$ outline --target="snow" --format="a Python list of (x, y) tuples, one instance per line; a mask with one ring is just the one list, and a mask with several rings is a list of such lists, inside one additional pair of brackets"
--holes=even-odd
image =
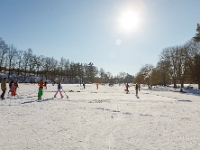
[[(65, 98), (61, 99), (59, 93), (55, 99), (53, 97), (57, 87), (49, 84), (47, 89), (44, 89), (43, 99), (39, 101), (37, 97), (38, 86), (33, 84), (19, 84), (16, 97), (11, 97), (6, 94), (6, 99), (0, 101), (0, 146), (2, 150), (7, 149), (19, 149), (46, 150), (50, 149), (77, 150), (141, 150), (162, 150), (167, 149), (176, 150), (189, 149), (198, 150), (200, 146), (200, 92), (196, 89), (185, 91), (188, 93), (182, 93), (169, 87), (157, 87), (150, 90), (143, 86), (139, 94), (139, 99), (135, 95), (135, 91), (134, 86), (130, 88), (130, 95), (124, 92), (125, 86), (114, 85), (112, 88), (107, 85), (100, 85), (98, 90), (95, 84), (86, 85), (86, 89), (79, 85), (75, 84), (62, 84), (65, 91), (64, 96), (68, 95), (69, 99)], [(68, 92), (72, 90), (75, 92)]]

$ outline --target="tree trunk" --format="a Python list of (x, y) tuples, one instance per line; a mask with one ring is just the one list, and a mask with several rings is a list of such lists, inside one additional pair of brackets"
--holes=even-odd
[(185, 83), (181, 82), (181, 88), (184, 88), (184, 84)]
[(176, 79), (174, 77), (173, 80), (174, 88), (177, 88), (176, 81)]

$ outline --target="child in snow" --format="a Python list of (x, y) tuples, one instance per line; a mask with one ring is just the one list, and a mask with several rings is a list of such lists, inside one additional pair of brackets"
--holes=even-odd
[(43, 80), (39, 80), (41, 81), (39, 82), (38, 83), (39, 88), (43, 89), (44, 84)]
[(12, 79), (9, 83), (9, 87), (8, 96), (11, 91), (12, 82), (13, 84), (14, 82)]
[(61, 96), (62, 99), (63, 97), (61, 90), (62, 89), (61, 82), (59, 82), (57, 87), (57, 91), (55, 95), (54, 96), (55, 99), (58, 92), (59, 92)]
[(127, 82), (126, 87), (126, 89), (125, 90), (127, 95), (129, 92), (128, 87), (129, 89), (129, 84)]
[(83, 86), (85, 90), (85, 83), (83, 81)]
[(42, 98), (43, 92), (43, 88), (39, 87), (38, 94), (38, 100), (41, 100)]
[(96, 83), (96, 89), (98, 89), (98, 83)]
[(18, 87), (19, 89), (17, 79), (14, 83), (15, 89), (15, 93), (17, 90)]
[(16, 93), (14, 83), (12, 83), (10, 88), (11, 96), (16, 96)]

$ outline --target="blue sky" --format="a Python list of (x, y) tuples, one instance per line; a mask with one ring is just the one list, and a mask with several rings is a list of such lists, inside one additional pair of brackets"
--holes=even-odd
[[(26, 50), (30, 47), (35, 55), (43, 55), (47, 57), (53, 57), (58, 60), (62, 57), (76, 63), (76, 62), (87, 63), (92, 62), (98, 69), (102, 68), (107, 72), (111, 72), (114, 76), (122, 71), (134, 75), (146, 64), (156, 65), (158, 61), (159, 55), (165, 47), (183, 45), (195, 35), (197, 23), (200, 23), (200, 0), (0, 0), (0, 16), (1, 20), (0, 27), (0, 35), (7, 44), (13, 44), (19, 50)], [(138, 16), (138, 23), (135, 27), (128, 31), (121, 27), (120, 16), (129, 9)]]

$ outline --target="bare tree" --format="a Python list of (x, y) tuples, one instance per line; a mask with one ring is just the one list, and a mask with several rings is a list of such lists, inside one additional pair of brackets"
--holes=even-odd
[(177, 47), (167, 47), (169, 48), (165, 48), (162, 52), (160, 56), (160, 58), (161, 60), (169, 63), (168, 66), (168, 71), (171, 78), (173, 82), (174, 86), (175, 89), (177, 87), (178, 73), (177, 75), (178, 65), (178, 60), (177, 49), (176, 51)]
[(150, 80), (151, 78), (152, 72), (154, 68), (154, 66), (150, 64), (146, 64), (145, 66), (141, 68), (140, 72), (143, 76), (145, 83), (149, 86), (151, 84), (152, 84)]
[(48, 74), (50, 73), (52, 66), (52, 59), (49, 57), (45, 57), (47, 58), (44, 58), (43, 68), (44, 74), (46, 81), (48, 78)]
[(42, 67), (42, 63), (44, 60), (44, 56), (40, 55), (41, 56), (33, 55), (32, 59), (33, 59), (34, 64), (36, 72), (35, 73), (37, 77), (39, 73), (39, 72)]
[(59, 64), (60, 72), (60, 78), (63, 79), (64, 67), (66, 60), (66, 59), (62, 57), (60, 60)]
[(32, 56), (32, 51), (33, 50), (29, 49), (28, 50), (24, 52), (23, 57), (23, 64), (25, 78), (23, 79), (26, 80), (27, 72), (28, 67)]
[(17, 60), (17, 63), (16, 61), (17, 65), (17, 73), (19, 76), (21, 69), (22, 71), (22, 65), (23, 55), (24, 51), (20, 50), (18, 51), (17, 52), (16, 56)]
[(119, 78), (119, 82), (118, 80), (119, 84), (124, 83), (125, 83), (125, 78), (127, 74), (126, 72), (121, 72), (116, 76)]
[(5, 57), (8, 52), (8, 48), (9, 49), (5, 42), (5, 41), (2, 40), (2, 38), (0, 38), (0, 73), (2, 70), (3, 64), (5, 60), (6, 57)]
[(153, 68), (152, 71), (150, 78), (151, 83), (152, 85), (156, 85), (160, 84), (159, 71), (158, 72), (157, 68)]
[(185, 46), (179, 46), (181, 47), (177, 47), (177, 49), (176, 49), (178, 57), (177, 58), (177, 75), (179, 80), (181, 84), (181, 88), (185, 87), (184, 86), (184, 83), (187, 77), (189, 71), (189, 67), (188, 54), (187, 47)]
[(169, 83), (170, 83), (169, 70), (170, 63), (169, 61), (161, 60), (157, 63), (157, 68), (156, 66), (157, 72), (157, 76), (159, 80), (159, 83), (165, 86)]
[(8, 50), (8, 56), (7, 54), (8, 61), (8, 68), (9, 66), (8, 71), (9, 69), (8, 78), (9, 78), (11, 74), (11, 69), (13, 65), (13, 60), (15, 56), (16, 58), (17, 52), (16, 48), (12, 47), (14, 46), (12, 44)]
[(51, 81), (55, 81), (54, 80), (56, 76), (56, 71), (57, 69), (55, 68), (58, 68), (58, 61), (52, 57), (51, 60), (51, 64), (50, 69), (51, 67), (50, 73), (50, 77)]
[(135, 77), (134, 79), (134, 83), (143, 84), (145, 84), (144, 78), (142, 73), (140, 72), (138, 72)]

